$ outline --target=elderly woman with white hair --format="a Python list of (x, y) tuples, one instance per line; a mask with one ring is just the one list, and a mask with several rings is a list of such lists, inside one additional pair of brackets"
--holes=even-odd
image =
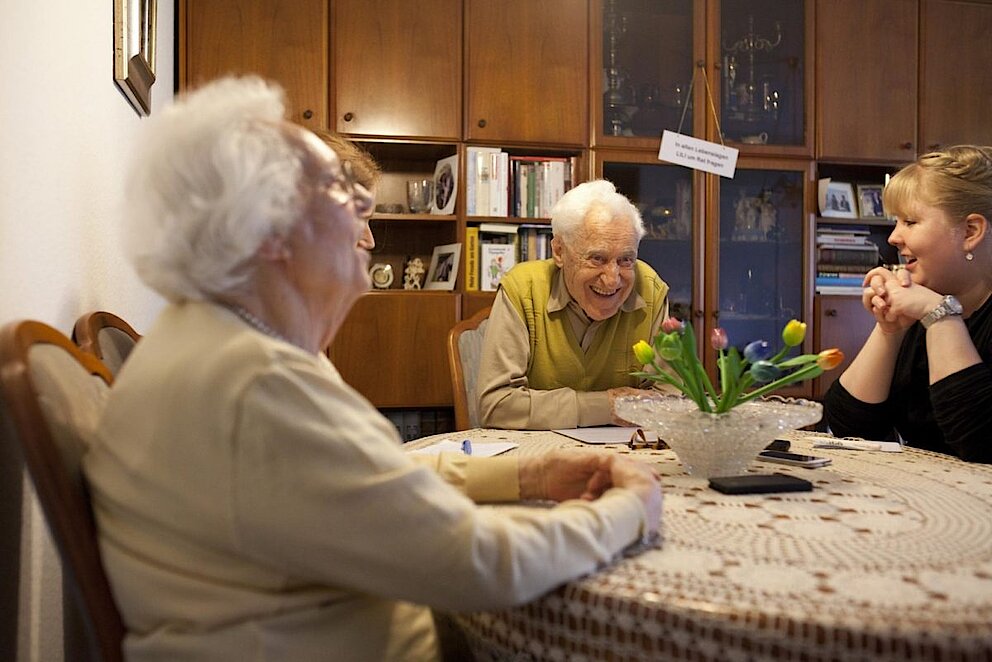
[[(556, 454), (532, 459), (478, 458), (447, 454), (418, 463), (404, 453), (394, 427), (342, 380), (323, 352), (355, 301), (368, 287), (368, 253), (360, 243), (371, 198), (329, 146), (307, 131), (284, 121), (281, 91), (257, 79), (222, 79), (191, 94), (148, 121), (128, 189), (127, 248), (140, 277), (170, 302), (130, 356), (110, 394), (83, 468), (92, 494), (104, 563), (127, 629), (124, 652), (128, 660), (432, 660), (440, 655), (431, 609), (462, 610), (494, 608), (527, 601), (566, 581), (592, 571), (659, 526), (661, 497), (657, 476), (649, 466), (601, 453)], [(508, 501), (522, 498), (561, 501), (554, 509), (481, 509), (473, 501)]]
[(639, 242), (646, 232), (638, 209), (609, 182), (599, 179), (576, 186), (565, 194), (552, 209), (552, 258), (518, 264), (502, 278), (489, 319), (477, 381), (480, 416), (484, 427), (519, 429), (550, 429), (605, 425), (612, 421), (612, 398), (643, 385), (631, 373), (642, 369), (631, 348), (637, 341), (654, 338), (668, 312), (668, 286), (649, 265), (637, 259)]

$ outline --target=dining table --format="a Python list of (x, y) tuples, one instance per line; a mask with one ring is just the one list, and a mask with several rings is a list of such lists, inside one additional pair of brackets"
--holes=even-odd
[(441, 440), (516, 443), (511, 453), (534, 455), (558, 449), (579, 449), (622, 454), (654, 465), (661, 476), (663, 499), (661, 535), (656, 545), (629, 550), (598, 571), (565, 584), (530, 603), (507, 609), (451, 615), (476, 660), (697, 660), (732, 661), (761, 660), (830, 661), (841, 660), (992, 660), (992, 466), (967, 463), (951, 456), (905, 447), (895, 452), (812, 447), (817, 436), (804, 430), (781, 433), (794, 451), (831, 458), (828, 466), (812, 469), (753, 461), (748, 473), (781, 473), (810, 480), (813, 491), (758, 494), (723, 494), (710, 488), (707, 480), (687, 474), (671, 450), (615, 444), (587, 444), (553, 431), (474, 430), (425, 437), (407, 445), (421, 448)]

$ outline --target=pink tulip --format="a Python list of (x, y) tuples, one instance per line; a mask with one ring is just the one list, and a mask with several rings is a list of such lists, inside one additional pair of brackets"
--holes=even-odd
[(729, 343), (727, 333), (723, 328), (717, 327), (712, 330), (710, 340), (711, 346), (716, 350), (722, 350), (726, 349)]

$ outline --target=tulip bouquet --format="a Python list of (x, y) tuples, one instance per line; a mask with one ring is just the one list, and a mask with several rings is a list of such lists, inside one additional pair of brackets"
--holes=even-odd
[[(782, 332), (783, 348), (774, 354), (771, 346), (766, 340), (756, 340), (745, 347), (742, 356), (735, 347), (728, 348), (729, 342), (725, 329), (715, 328), (711, 335), (711, 346), (719, 352), (720, 392), (715, 389), (696, 353), (696, 342), (691, 324), (667, 317), (652, 345), (642, 339), (632, 347), (638, 361), (653, 370), (632, 373), (637, 376), (676, 387), (696, 404), (701, 411), (719, 414), (789, 384), (816, 377), (840, 364), (844, 357), (842, 352), (835, 348), (825, 350), (817, 354), (807, 354), (786, 358), (788, 351), (802, 343), (806, 332), (806, 324), (794, 319), (788, 322)], [(671, 372), (666, 371), (658, 361), (659, 356), (671, 368)], [(753, 385), (758, 387), (748, 391)]]

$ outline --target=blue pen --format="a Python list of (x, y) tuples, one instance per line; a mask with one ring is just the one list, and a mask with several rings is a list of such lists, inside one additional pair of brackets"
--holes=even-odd
[(461, 442), (461, 448), (464, 454), (468, 455), (472, 455), (472, 445), (470, 440), (466, 439)]

